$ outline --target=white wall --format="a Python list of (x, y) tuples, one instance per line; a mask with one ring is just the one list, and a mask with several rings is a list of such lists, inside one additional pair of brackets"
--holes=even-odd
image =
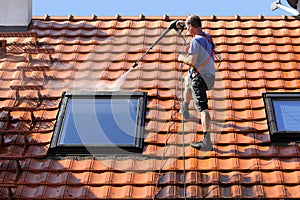
[(0, 26), (28, 26), (31, 21), (32, 17), (32, 0), (0, 0)]

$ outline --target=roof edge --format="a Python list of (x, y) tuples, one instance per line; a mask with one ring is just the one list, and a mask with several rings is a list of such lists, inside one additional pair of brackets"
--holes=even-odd
[[(146, 16), (142, 14), (138, 16), (122, 16), (118, 14), (114, 16), (98, 16), (94, 14), (90, 16), (75, 16), (71, 14), (67, 16), (51, 16), (47, 14), (43, 16), (33, 16), (32, 19), (35, 20), (43, 20), (48, 21), (52, 20), (59, 21), (79, 21), (83, 20), (88, 21), (94, 21), (101, 20), (105, 21), (116, 20), (122, 21), (127, 20), (139, 21), (141, 20), (154, 21), (159, 20), (170, 21), (178, 19), (184, 19), (187, 17), (185, 16), (170, 16), (166, 14), (165, 14), (161, 16)], [(210, 21), (225, 20), (225, 21), (236, 20), (240, 21), (247, 20), (254, 20), (258, 21), (263, 20), (277, 20), (281, 19), (286, 20), (292, 20), (299, 19), (298, 17), (292, 16), (280, 15), (282, 16), (266, 16), (259, 14), (261, 15), (255, 16), (241, 16), (237, 14), (233, 16), (216, 16), (212, 14), (213, 15), (207, 16), (199, 16), (204, 20)]]

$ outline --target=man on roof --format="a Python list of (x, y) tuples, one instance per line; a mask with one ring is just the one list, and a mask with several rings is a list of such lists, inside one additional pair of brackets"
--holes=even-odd
[(189, 110), (189, 104), (192, 99), (194, 100), (194, 105), (196, 110), (200, 112), (202, 126), (204, 137), (203, 141), (197, 141), (191, 144), (192, 147), (203, 150), (210, 150), (212, 147), (210, 136), (211, 119), (208, 108), (208, 100), (207, 96), (206, 91), (211, 89), (213, 87), (215, 79), (214, 56), (214, 45), (211, 36), (207, 34), (202, 31), (202, 24), (199, 16), (193, 15), (189, 15), (185, 22), (188, 32), (190, 32), (192, 36), (189, 46), (187, 49), (187, 54), (182, 54), (178, 56), (178, 61), (183, 63), (189, 65), (188, 74), (185, 79), (184, 100), (180, 112), (185, 119), (190, 119)]

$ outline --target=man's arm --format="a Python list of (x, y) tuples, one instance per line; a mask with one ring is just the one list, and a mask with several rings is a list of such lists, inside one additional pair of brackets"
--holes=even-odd
[(181, 54), (180, 54), (178, 58), (178, 61), (181, 62), (182, 62), (190, 66), (195, 66), (196, 63), (198, 58), (198, 54), (190, 54), (186, 56), (187, 55)]

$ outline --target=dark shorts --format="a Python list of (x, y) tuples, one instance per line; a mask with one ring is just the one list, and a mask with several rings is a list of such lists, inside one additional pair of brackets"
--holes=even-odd
[(199, 74), (192, 78), (188, 74), (186, 77), (186, 84), (187, 88), (191, 90), (192, 95), (194, 102), (195, 109), (200, 112), (204, 110), (208, 109), (208, 100), (206, 91), (208, 90), (205, 82), (202, 77)]

